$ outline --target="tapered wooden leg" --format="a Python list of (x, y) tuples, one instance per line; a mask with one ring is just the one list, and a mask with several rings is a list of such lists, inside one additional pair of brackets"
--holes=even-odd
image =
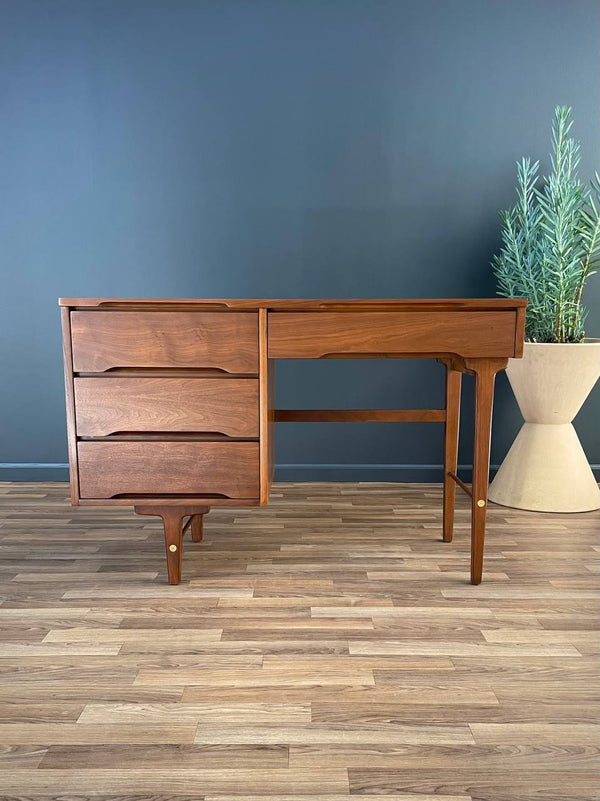
[(182, 566), (183, 522), (183, 518), (176, 510), (169, 510), (169, 512), (162, 515), (164, 525), (165, 543), (167, 563), (168, 578), (169, 584), (179, 584), (181, 580)]
[(183, 521), (187, 516), (192, 518), (190, 526), (194, 538), (193, 526), (196, 515), (200, 520), (200, 536), (202, 532), (202, 515), (209, 511), (207, 507), (189, 506), (136, 506), (134, 511), (138, 514), (159, 516), (163, 519), (168, 577), (169, 584), (179, 584), (181, 580), (182, 566)]
[(471, 536), (471, 583), (475, 585), (480, 584), (482, 576), (486, 515), (489, 478), (490, 444), (494, 386), (496, 373), (506, 365), (506, 360), (482, 360), (473, 360), (474, 365), (468, 365), (475, 374), (475, 422), (472, 491)]
[(449, 473), (457, 473), (458, 453), (461, 382), (462, 376), (460, 372), (453, 369), (450, 362), (445, 362), (446, 370), (446, 411), (443, 494), (443, 541), (452, 542), (454, 520), (456, 485)]
[(203, 532), (204, 514), (209, 512), (208, 507), (205, 513), (201, 513), (193, 515), (191, 519), (190, 525), (190, 529), (192, 541), (197, 542), (202, 541), (203, 537)]

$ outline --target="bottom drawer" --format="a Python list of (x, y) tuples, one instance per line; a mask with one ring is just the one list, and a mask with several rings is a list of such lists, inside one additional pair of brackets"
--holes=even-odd
[(259, 448), (257, 442), (214, 442), (130, 441), (108, 442), (78, 442), (79, 489), (81, 499), (95, 498), (99, 499), (133, 495), (223, 495), (230, 498), (259, 498)]

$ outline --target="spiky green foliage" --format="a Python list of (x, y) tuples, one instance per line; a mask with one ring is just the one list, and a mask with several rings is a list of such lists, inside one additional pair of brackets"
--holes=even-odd
[(577, 170), (580, 159), (580, 146), (569, 134), (572, 126), (571, 109), (560, 105), (556, 108), (552, 129), (552, 173), (540, 182), (538, 178), (539, 162), (532, 163), (526, 157), (517, 164), (517, 202), (513, 207), (500, 213), (502, 224), (502, 249), (494, 258), (492, 263), (498, 282), (498, 294), (507, 297), (527, 297), (529, 302), (526, 315), (526, 339), (536, 342), (578, 342), (583, 339), (586, 311), (581, 301), (586, 279), (595, 272), (600, 260), (600, 178), (597, 172), (589, 188), (579, 180)]

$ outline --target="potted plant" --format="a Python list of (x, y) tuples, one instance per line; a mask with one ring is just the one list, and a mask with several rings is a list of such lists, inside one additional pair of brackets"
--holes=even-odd
[(552, 130), (553, 149), (550, 175), (540, 182), (538, 178), (539, 163), (524, 159), (517, 165), (517, 201), (514, 207), (502, 213), (502, 248), (492, 263), (498, 283), (498, 294), (509, 297), (523, 296), (528, 298), (523, 360), (510, 359), (506, 371), (525, 422), (490, 487), (489, 498), (496, 503), (521, 509), (555, 512), (587, 511), (600, 508), (600, 491), (571, 422), (600, 376), (600, 340), (586, 339), (584, 332), (586, 313), (582, 300), (584, 285), (600, 262), (600, 179), (597, 173), (589, 188), (578, 179), (579, 143), (569, 136), (572, 124), (570, 107), (556, 107)]

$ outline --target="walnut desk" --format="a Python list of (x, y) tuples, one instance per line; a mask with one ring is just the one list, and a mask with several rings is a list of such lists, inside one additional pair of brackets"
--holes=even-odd
[[(181, 579), (183, 535), (189, 528), (193, 541), (202, 539), (203, 516), (211, 506), (265, 505), (268, 499), (273, 470), (273, 423), (286, 421), (389, 422), (441, 422), (445, 423), (443, 521), (443, 541), (452, 540), (456, 485), (471, 495), (471, 583), (481, 582), (488, 483), (493, 390), (496, 373), (505, 368), (509, 357), (522, 357), (526, 299), (341, 300), (284, 300), (96, 299), (68, 298), (59, 300), (62, 315), (72, 504), (77, 505), (134, 505), (136, 513), (163, 517), (169, 582), (176, 585)], [(273, 403), (273, 369), (276, 359), (397, 358), (436, 358), (446, 369), (446, 400), (444, 409), (388, 410), (276, 410)], [(472, 486), (468, 487), (456, 476), (461, 382), (462, 372), (475, 375), (475, 429)]]

